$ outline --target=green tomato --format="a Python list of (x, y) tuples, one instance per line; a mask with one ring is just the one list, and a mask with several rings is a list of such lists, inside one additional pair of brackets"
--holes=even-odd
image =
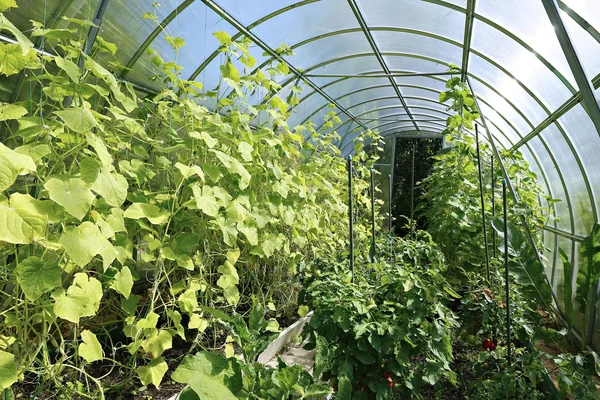
[(477, 344), (478, 341), (475, 335), (471, 334), (470, 334), (466, 336), (466, 341), (471, 344)]

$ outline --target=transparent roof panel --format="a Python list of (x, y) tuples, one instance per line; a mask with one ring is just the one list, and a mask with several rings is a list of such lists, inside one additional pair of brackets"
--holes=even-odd
[(503, 0), (505, 1), (480, 1), (476, 3), (476, 12), (493, 21), (498, 23), (530, 46), (538, 53), (550, 62), (553, 66), (564, 74), (570, 70), (566, 59), (557, 38), (554, 30), (541, 1)]
[(390, 82), (388, 78), (354, 78), (350, 79), (347, 79), (336, 83), (325, 88), (323, 90), (333, 98), (338, 98), (348, 93), (365, 88), (376, 85), (389, 85)]
[(398, 52), (411, 54), (415, 54), (435, 59), (445, 63), (449, 63), (460, 64), (462, 57), (462, 46), (456, 45), (421, 34), (397, 31), (373, 29), (372, 33), (379, 46), (380, 52)]
[(377, 98), (396, 96), (396, 93), (393, 88), (389, 85), (377, 85), (375, 86), (370, 86), (358, 92), (348, 95), (342, 97), (337, 99), (340, 104), (345, 107), (350, 107), (355, 104), (361, 103), (370, 99)]
[[(321, 35), (346, 29), (360, 28), (346, 0), (329, 0), (308, 3), (268, 19), (251, 30), (272, 47), (276, 48), (283, 44), (293, 46), (305, 40)], [(254, 1), (248, 1), (247, 9), (253, 7), (259, 9)], [(347, 38), (340, 41), (352, 40)], [(238, 0), (236, 4), (243, 3)]]
[[(371, 48), (362, 31), (357, 31), (326, 37), (306, 44), (294, 49), (295, 56), (286, 57), (296, 68), (306, 69), (323, 62), (329, 60), (353, 54), (371, 52)], [(281, 35), (278, 40), (281, 41)]]
[(557, 166), (563, 175), (572, 204), (571, 204), (574, 216), (575, 228), (575, 233), (587, 235), (589, 232), (593, 223), (593, 217), (590, 212), (591, 206), (590, 196), (586, 187), (582, 172), (573, 154), (570, 150), (559, 129), (553, 124), (544, 130), (541, 135), (545, 140), (557, 162)]
[[(309, 74), (357, 74), (384, 73), (376, 57), (370, 53), (360, 57), (354, 57), (333, 62), (327, 64), (316, 68), (313, 65), (304, 72)], [(321, 83), (316, 80), (321, 78), (311, 78), (315, 83), (319, 84)], [(294, 57), (290, 60), (294, 63)], [(363, 79), (370, 79), (368, 78), (360, 78)]]
[(233, 15), (246, 26), (249, 25), (262, 18), (281, 9), (286, 8), (292, 5), (306, 3), (305, 1), (291, 0), (260, 0), (260, 6), (257, 6), (256, 2), (249, 1), (229, 0), (219, 0), (218, 2), (220, 6)]
[[(596, 30), (600, 31), (600, 14), (596, 12), (590, 12), (590, 10), (596, 10), (598, 6), (597, 0), (561, 0), (563, 2), (580, 16), (585, 18), (587, 22), (593, 26)], [(563, 20), (565, 18), (563, 12)]]
[[(502, 67), (527, 86), (539, 97), (544, 100), (550, 109), (556, 109), (573, 94), (553, 72), (549, 69), (532, 53), (512, 39), (486, 24), (476, 20), (474, 27), (474, 33), (472, 41), (472, 49), (488, 57)], [(566, 79), (574, 86), (576, 86), (567, 64), (566, 69), (557, 69), (564, 75), (568, 72)]]
[(559, 121), (569, 137), (582, 162), (585, 173), (590, 182), (592, 193), (595, 197), (595, 204), (600, 205), (600, 158), (598, 158), (600, 146), (600, 137), (592, 122), (582, 106), (579, 104), (572, 109), (559, 119)]
[(445, 7), (423, 1), (403, 0), (359, 0), (363, 14), (369, 26), (388, 27), (399, 27), (410, 29), (421, 30), (446, 36), (461, 42), (463, 38), (465, 15), (459, 12), (451, 12), (451, 10)]
[(423, 59), (417, 54), (413, 54), (397, 52), (388, 52), (383, 54), (386, 63), (392, 72), (445, 72), (448, 68), (447, 63), (443, 62), (441, 63), (433, 59)]
[[(563, 20), (571, 37), (576, 49), (578, 57), (581, 61), (590, 80), (600, 73), (600, 43), (592, 37), (592, 36), (570, 17), (564, 13), (562, 13)], [(585, 13), (586, 18), (597, 13)]]
[(507, 138), (511, 143), (509, 147), (520, 139), (520, 136), (513, 130), (511, 126), (507, 124), (505, 120), (494, 110), (484, 103), (482, 101), (480, 104), (480, 110), (485, 117), (487, 122), (494, 125), (498, 131), (502, 131), (502, 135), (507, 137)]
[(515, 80), (501, 71), (491, 64), (475, 55), (471, 53), (470, 64), (470, 74), (486, 82), (505, 97), (510, 99), (527, 118), (532, 123), (536, 125), (543, 121), (548, 115), (537, 101)]

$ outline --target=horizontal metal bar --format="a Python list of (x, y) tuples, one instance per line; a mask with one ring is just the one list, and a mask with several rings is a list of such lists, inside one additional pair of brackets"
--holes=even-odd
[(362, 74), (317, 74), (319, 73), (311, 74), (305, 74), (304, 77), (323, 78), (382, 78), (405, 77), (434, 76), (439, 76), (456, 75), (456, 73), (446, 71), (444, 72), (439, 72), (407, 73), (384, 73)]
[(577, 234), (572, 233), (561, 229), (556, 228), (546, 225), (543, 229), (549, 232), (551, 232), (559, 236), (579, 242), (582, 242), (585, 238), (584, 236)]

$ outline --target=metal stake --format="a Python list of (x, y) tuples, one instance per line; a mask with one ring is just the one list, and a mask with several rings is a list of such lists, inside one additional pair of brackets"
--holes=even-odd
[[(495, 218), (495, 182), (494, 161), (494, 157), (492, 154), (491, 159), (491, 180), (492, 182), (491, 187), (492, 193), (491, 191), (492, 207), (492, 217)], [(493, 257), (496, 258), (497, 254), (496, 234), (496, 230), (492, 230), (493, 252)]]
[(479, 179), (480, 196), (481, 204), (481, 210), (483, 226), (483, 230), (485, 250), (486, 267), (487, 277), (488, 283), (490, 280), (490, 270), (489, 257), (486, 220), (485, 209), (484, 195), (484, 191), (482, 179), (482, 171), (479, 141), (478, 126), (479, 125), (475, 124), (475, 129), (476, 147), (478, 167)]
[(508, 239), (507, 201), (506, 190), (506, 180), (502, 179), (503, 195), (503, 208), (504, 230), (504, 241), (505, 275), (505, 281), (506, 297), (505, 301), (506, 313), (507, 345), (507, 356), (509, 367), (512, 363), (511, 344), (511, 335), (510, 312), (509, 282), (509, 262)]
[(354, 282), (354, 242), (353, 231), (354, 227), (353, 214), (353, 192), (352, 185), (353, 175), (352, 156), (349, 154), (347, 163), (348, 169), (348, 180), (349, 202), (349, 228), (350, 262), (351, 277), (351, 281)]
[(414, 179), (415, 171), (415, 149), (416, 145), (414, 144), (413, 143), (412, 156), (412, 165), (411, 186), (411, 220), (415, 219), (414, 218)]
[(390, 174), (388, 175), (389, 183), (389, 202), (388, 207), (389, 205), (388, 224), (389, 232), (391, 235), (392, 231), (392, 208), (393, 190), (393, 186), (392, 175)]
[(372, 237), (371, 261), (375, 263), (376, 251), (376, 234), (375, 211), (375, 192), (374, 173), (374, 169), (371, 168), (370, 171), (371, 199), (371, 203), (372, 235)]

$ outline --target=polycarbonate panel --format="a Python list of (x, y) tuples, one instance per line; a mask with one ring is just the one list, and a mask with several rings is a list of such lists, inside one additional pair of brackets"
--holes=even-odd
[[(564, 300), (565, 298), (564, 281), (565, 283), (564, 269), (564, 265), (562, 261), (561, 257), (557, 257), (554, 273), (553, 291), (555, 292), (558, 299), (558, 304), (560, 309), (564, 312), (565, 308)], [(559, 248), (563, 250), (567, 254), (572, 265), (575, 266), (572, 259), (571, 254), (572, 254), (573, 242), (570, 240), (559, 236), (558, 240), (558, 244)]]
[(370, 111), (370, 110), (391, 107), (401, 107), (401, 102), (397, 96), (394, 96), (386, 98), (378, 99), (373, 99), (367, 103), (361, 104), (357, 104), (347, 109), (355, 115), (360, 115)]
[(446, 82), (451, 76), (443, 76), (439, 77), (433, 76), (406, 76), (402, 77), (395, 77), (394, 79), (398, 85), (410, 85), (424, 87), (428, 88), (433, 89), (440, 92), (447, 90), (446, 86)]
[(304, 123), (307, 118), (316, 124), (318, 119), (318, 125), (322, 123), (326, 114), (332, 110), (328, 107), (329, 101), (318, 93), (316, 93), (310, 97), (310, 102), (306, 101), (294, 107), (290, 116), (288, 119), (288, 124), (291, 128), (296, 125)]
[[(496, 145), (502, 148), (509, 148), (511, 147), (511, 143), (507, 140), (506, 136), (501, 133), (498, 129), (497, 127), (492, 124), (488, 124), (488, 127), (490, 132), (493, 136), (494, 140), (496, 143)], [(482, 139), (487, 138), (487, 136), (484, 130), (485, 129), (481, 129), (480, 134), (480, 138)]]
[(554, 29), (549, 19), (541, 1), (503, 0), (505, 1), (480, 1), (476, 3), (476, 12), (501, 25), (530, 46), (572, 81), (569, 73), (570, 68), (560, 46)]
[(351, 79), (346, 79), (331, 85), (323, 89), (328, 95), (335, 99), (339, 98), (350, 92), (373, 86), (386, 85), (390, 84), (389, 78), (353, 78)]
[[(384, 72), (376, 57), (372, 55), (355, 57), (334, 62), (325, 65), (317, 68), (310, 68), (310, 71), (305, 71), (305, 73), (310, 74), (368, 74), (373, 73), (380, 74)], [(311, 78), (316, 84), (320, 86), (325, 83), (316, 80), (319, 78)], [(368, 78), (360, 78), (363, 79), (370, 79)]]
[(425, 72), (429, 73), (446, 72), (448, 68), (447, 64), (420, 58), (414, 56), (404, 55), (398, 54), (384, 54), (384, 58), (391, 72)]
[[(276, 48), (283, 44), (293, 46), (305, 40), (321, 35), (347, 29), (360, 27), (346, 0), (328, 0), (309, 3), (283, 13), (263, 22), (251, 31), (272, 47)], [(251, 4), (260, 9), (262, 5), (257, 7), (256, 2), (248, 1), (248, 7)], [(348, 38), (342, 39), (338, 38), (338, 43), (351, 39)], [(328, 45), (323, 49), (329, 49)]]
[[(578, 57), (582, 63), (589, 79), (592, 79), (600, 73), (600, 43), (596, 40), (585, 30), (577, 23), (570, 18), (566, 13), (562, 12), (561, 15), (565, 23), (570, 36), (577, 52)], [(585, 15), (586, 19), (589, 15), (598, 14), (596, 13), (589, 13)]]
[(422, 106), (427, 107), (441, 111), (446, 111), (446, 106), (445, 106), (434, 100), (423, 99), (421, 98), (405, 97), (406, 104), (410, 107), (411, 106)]
[[(566, 5), (576, 12), (595, 28), (596, 30), (600, 31), (600, 13), (596, 13), (598, 5), (597, 0), (562, 0)], [(570, 19), (571, 18), (566, 16), (562, 12), (563, 20)]]
[(593, 219), (590, 213), (591, 202), (584, 180), (581, 169), (579, 167), (576, 160), (567, 143), (558, 128), (553, 124), (544, 130), (541, 135), (545, 140), (550, 150), (556, 159), (559, 168), (564, 177), (571, 201), (575, 225), (575, 233), (586, 235), (588, 234), (593, 223)]
[[(541, 167), (544, 171), (549, 184), (552, 195), (555, 199), (559, 199), (560, 201), (554, 204), (554, 207), (558, 221), (556, 221), (556, 226), (560, 229), (568, 232), (572, 232), (572, 224), (570, 214), (569, 202), (567, 200), (567, 196), (565, 191), (565, 187), (561, 181), (558, 171), (550, 155), (544, 146), (539, 137), (535, 137), (529, 141), (528, 144), (532, 152), (534, 152), (539, 161)], [(549, 225), (554, 226), (554, 222)]]
[(446, 63), (460, 64), (462, 57), (462, 46), (459, 46), (421, 34), (411, 33), (396, 31), (372, 30), (372, 33), (379, 46), (380, 52), (398, 52), (419, 55), (436, 59)]
[(399, 86), (399, 88), (403, 96), (410, 97), (414, 97), (427, 98), (439, 103), (439, 92), (420, 88), (411, 87)]
[(546, 261), (544, 262), (545, 270), (548, 279), (552, 284), (552, 273), (554, 266), (555, 261), (555, 257), (559, 259), (558, 255), (554, 255), (559, 251), (556, 248), (558, 235), (555, 234), (546, 230), (542, 231), (544, 242), (544, 246), (547, 250), (542, 254), (546, 257)]
[(350, 107), (353, 105), (361, 103), (370, 99), (377, 98), (397, 96), (393, 88), (389, 85), (383, 86), (379, 85), (379, 86), (369, 88), (337, 99), (340, 104), (345, 107)]
[[(523, 155), (524, 159), (529, 163), (531, 171), (536, 174), (537, 180), (539, 184), (544, 190), (545, 194), (549, 195), (552, 191), (547, 178), (544, 171), (541, 170), (540, 166), (539, 161), (530, 150), (528, 147), (524, 146), (519, 149)], [(544, 207), (548, 208), (548, 201), (544, 198), (540, 198), (540, 204)]]
[(262, 18), (276, 11), (296, 3), (301, 3), (299, 0), (260, 0), (260, 4), (258, 7), (257, 2), (253, 1), (225, 0), (218, 0), (218, 3), (221, 7), (234, 16), (245, 25), (249, 25)]
[[(585, 173), (590, 182), (592, 192), (595, 197), (595, 204), (600, 207), (600, 160), (599, 156), (600, 148), (600, 138), (599, 134), (591, 120), (582, 106), (578, 104), (559, 119), (559, 121), (569, 137), (579, 156), (583, 165)], [(592, 210), (589, 210), (590, 215)]]
[(493, 123), (512, 143), (510, 147), (519, 140), (520, 140), (520, 136), (515, 132), (511, 126), (507, 124), (505, 120), (494, 110), (484, 103), (480, 101), (480, 112), (484, 115), (486, 120), (489, 123)]
[(519, 83), (485, 60), (471, 53), (469, 68), (470, 74), (486, 82), (505, 97), (511, 100), (515, 105), (527, 118), (532, 123), (536, 125), (543, 121), (548, 115), (541, 106), (524, 88), (519, 85)]
[(360, 0), (361, 9), (367, 22), (370, 26), (380, 26), (399, 27), (418, 30), (422, 30), (451, 38), (457, 41), (462, 41), (465, 22), (465, 15), (459, 12), (455, 12), (445, 7), (423, 1), (405, 0)]
[[(555, 74), (549, 69), (532, 53), (509, 37), (485, 23), (476, 20), (471, 46), (473, 50), (481, 53), (494, 61), (510, 73), (514, 75), (516, 79), (522, 82), (547, 105), (551, 111), (557, 108), (573, 94)], [(570, 72), (569, 66), (565, 65), (566, 69), (557, 68), (569, 81), (576, 88), (575, 81)]]
[(521, 110), (514, 107), (502, 97), (485, 85), (477, 80), (473, 79), (471, 81), (474, 92), (481, 101), (493, 106), (495, 110), (512, 124), (521, 136), (525, 135), (533, 129), (533, 125), (529, 123), (519, 113)]
[[(359, 31), (325, 37), (294, 49), (295, 56), (285, 56), (296, 68), (306, 69), (323, 62), (349, 55), (361, 53), (371, 53), (372, 50), (363, 32)], [(283, 40), (280, 34), (279, 41)]]

